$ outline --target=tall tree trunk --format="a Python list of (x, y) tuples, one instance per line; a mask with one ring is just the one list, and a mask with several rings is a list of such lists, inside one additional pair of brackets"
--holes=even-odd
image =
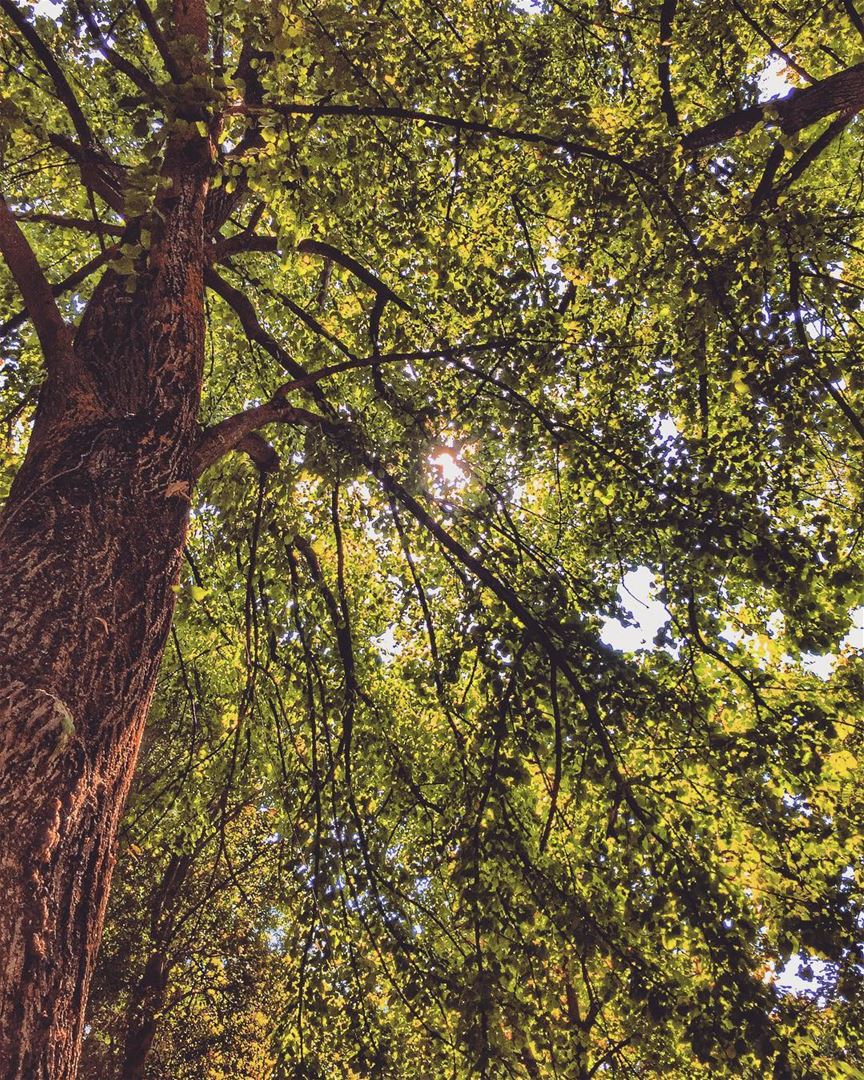
[(88, 987), (101, 933), (114, 858), (115, 839), (171, 618), (187, 523), (203, 353), (203, 221), (207, 157), (201, 146), (168, 146), (174, 185), (160, 203), (164, 228), (131, 295), (112, 271), (102, 280), (76, 334), (73, 369), (49, 378), (42, 391), (28, 452), (0, 519), (0, 1059), (3, 1080), (66, 1080), (76, 1073)]

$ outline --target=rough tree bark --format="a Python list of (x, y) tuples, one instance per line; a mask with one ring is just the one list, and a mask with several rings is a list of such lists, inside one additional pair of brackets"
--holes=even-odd
[[(158, 206), (165, 224), (132, 291), (110, 270), (99, 284), (73, 340), (38, 277), (38, 268), (22, 235), (1, 215), (0, 248), (15, 277), (41, 339), (48, 375), (41, 393), (28, 451), (0, 519), (0, 897), (0, 1075), (6, 1080), (66, 1080), (76, 1073), (89, 982), (102, 930), (117, 831), (173, 610), (191, 491), (203, 355), (204, 212), (210, 163), (209, 139), (187, 134), (170, 140), (163, 172), (171, 182)], [(174, 0), (175, 32), (194, 36), (203, 51), (208, 37), (201, 4)]]
[(786, 134), (794, 134), (827, 117), (838, 113), (851, 116), (861, 111), (864, 106), (864, 64), (858, 64), (804, 88), (794, 89), (781, 98), (735, 111), (687, 134), (682, 141), (685, 149), (696, 150), (711, 147), (750, 131), (765, 118), (769, 110), (774, 112), (779, 129)]

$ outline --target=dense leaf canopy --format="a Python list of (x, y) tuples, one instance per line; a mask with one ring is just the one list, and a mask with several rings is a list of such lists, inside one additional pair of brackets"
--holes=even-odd
[[(148, 256), (161, 158), (169, 134), (197, 125), (216, 134), (203, 425), (215, 425), (197, 491), (176, 619), (127, 819), (85, 1045), (85, 1076), (112, 1076), (150, 1030), (146, 1077), (864, 1077), (860, 746), (864, 658), (848, 630), (864, 592), (860, 550), (864, 389), (858, 357), (864, 302), (864, 188), (856, 65), (864, 55), (864, 24), (850, 1), (550, 0), (538, 6), (498, 0), (212, 0), (212, 63), (181, 85), (170, 71), (189, 41), (165, 42), (165, 11), (113, 0), (27, 6), (0, 0), (2, 191), (73, 319), (106, 269), (125, 278), (131, 299)], [(0, 392), (6, 488), (21, 456), (42, 371), (38, 342), (9, 275), (0, 277), (4, 335)], [(653, 643), (631, 654), (607, 630), (634, 606), (619, 585), (637, 567), (650, 571), (666, 620)]]

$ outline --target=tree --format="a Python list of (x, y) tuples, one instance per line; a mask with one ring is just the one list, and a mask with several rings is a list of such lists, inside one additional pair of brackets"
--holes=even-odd
[[(236, 1031), (253, 995), (241, 965), (285, 971), (270, 1017), (248, 1021), (275, 1075), (566, 1075), (631, 1074), (854, 1075), (861, 1067), (860, 656), (843, 642), (864, 583), (860, 562), (860, 164), (855, 141), (864, 94), (861, 17), (853, 5), (557, 3), (545, 8), (391, 0), (379, 5), (72, 0), (49, 9), (0, 0), (3, 69), (0, 252), (6, 265), (3, 385), (9, 489), (0, 525), (0, 885), (0, 1059), (6, 1077), (74, 1076), (123, 810), (179, 596), (177, 633), (152, 724), (171, 734), (144, 774), (157, 780), (151, 847), (130, 841), (111, 943), (127, 942), (149, 891), (149, 954), (135, 957), (126, 985), (99, 984), (106, 1023), (88, 1036), (88, 1062), (113, 1024), (123, 1027), (125, 1075), (145, 1075), (160, 1016), (170, 1007), (213, 1022), (211, 1050), (223, 1037), (192, 971), (203, 944), (174, 936), (176, 912), (214, 903), (226, 917), (207, 942)], [(655, 649), (628, 656), (602, 641), (604, 618), (627, 616), (617, 585), (635, 567), (650, 569), (669, 618)], [(794, 956), (822, 959), (823, 996), (815, 1003), (782, 995), (771, 979)], [(759, 81), (779, 57), (792, 89), (766, 102)], [(841, 653), (824, 683), (807, 668), (808, 654)], [(153, 869), (135, 889), (134, 859)], [(217, 763), (208, 782), (195, 755)]]

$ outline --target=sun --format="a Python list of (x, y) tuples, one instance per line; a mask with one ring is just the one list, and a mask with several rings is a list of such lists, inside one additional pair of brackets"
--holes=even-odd
[(468, 479), (468, 474), (463, 464), (459, 460), (458, 453), (451, 449), (442, 449), (429, 457), (429, 464), (434, 467), (443, 483), (449, 485), (464, 486)]

